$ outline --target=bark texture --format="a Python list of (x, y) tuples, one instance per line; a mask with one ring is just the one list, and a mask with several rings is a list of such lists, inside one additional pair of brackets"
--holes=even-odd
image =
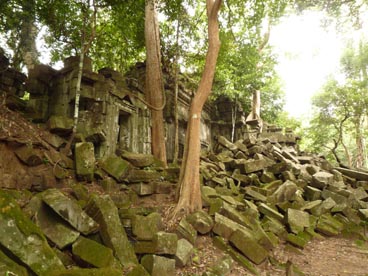
[(146, 0), (145, 9), (145, 33), (146, 55), (146, 84), (145, 88), (146, 98), (151, 107), (152, 106), (157, 107), (151, 110), (152, 124), (151, 128), (152, 144), (152, 154), (161, 161), (166, 168), (167, 162), (165, 140), (164, 122), (163, 115), (164, 100), (163, 95), (163, 85), (161, 63), (159, 29), (156, 8), (156, 0)]
[(178, 203), (173, 214), (175, 215), (182, 212), (187, 213), (193, 212), (202, 209), (202, 204), (199, 172), (200, 152), (201, 148), (200, 141), (200, 128), (201, 114), (203, 107), (211, 92), (220, 45), (219, 32), (219, 28), (217, 16), (221, 5), (221, 0), (207, 0), (206, 4), (208, 20), (208, 48), (204, 70), (196, 93), (191, 103), (186, 134), (186, 140), (183, 161), (181, 169), (179, 184), (180, 186)]

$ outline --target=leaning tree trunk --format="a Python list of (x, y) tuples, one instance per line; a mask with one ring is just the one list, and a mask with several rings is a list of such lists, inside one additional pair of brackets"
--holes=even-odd
[(155, 157), (162, 161), (163, 165), (167, 166), (165, 138), (163, 111), (164, 102), (163, 97), (163, 85), (161, 64), (160, 43), (159, 32), (155, 0), (146, 0), (145, 11), (145, 33), (146, 55), (146, 84), (145, 88), (146, 94), (146, 98), (149, 104), (158, 108), (151, 109), (151, 119), (152, 124), (151, 133), (151, 138), (152, 152)]
[(206, 4), (208, 20), (208, 48), (204, 70), (196, 93), (192, 100), (190, 108), (184, 153), (183, 162), (181, 169), (179, 184), (180, 186), (178, 203), (174, 211), (174, 215), (184, 212), (184, 213), (193, 212), (202, 208), (199, 171), (200, 153), (201, 148), (200, 143), (200, 129), (201, 113), (204, 105), (211, 92), (220, 45), (219, 32), (219, 28), (217, 16), (221, 5), (221, 0), (207, 0)]
[(361, 130), (362, 125), (361, 120), (361, 118), (358, 118), (355, 123), (356, 133), (356, 138), (355, 136), (357, 150), (356, 161), (356, 167), (358, 168), (362, 168), (366, 165), (364, 144), (362, 131)]

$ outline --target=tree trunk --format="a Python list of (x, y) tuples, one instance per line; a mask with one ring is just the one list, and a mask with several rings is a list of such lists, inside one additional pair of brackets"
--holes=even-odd
[(361, 168), (365, 167), (365, 151), (364, 146), (363, 135), (361, 129), (362, 127), (361, 118), (358, 118), (355, 123), (356, 133), (356, 146), (357, 150), (356, 161), (356, 166), (357, 168)]
[(204, 70), (196, 93), (191, 103), (188, 121), (184, 154), (179, 183), (180, 187), (178, 203), (174, 211), (174, 216), (182, 212), (186, 213), (200, 210), (202, 206), (199, 172), (200, 152), (201, 148), (200, 141), (200, 127), (201, 113), (204, 105), (211, 92), (220, 45), (219, 32), (219, 28), (217, 16), (221, 5), (221, 0), (207, 0), (206, 4), (208, 20), (208, 48)]
[(37, 28), (35, 25), (35, 0), (31, 0), (29, 1), (23, 1), (22, 8), (22, 17), (20, 29), (20, 36), (19, 41), (18, 48), (15, 52), (13, 65), (16, 69), (20, 70), (23, 64), (26, 68), (28, 72), (33, 69), (36, 64), (39, 63), (39, 58), (38, 60), (39, 53), (36, 46), (36, 40), (38, 32)]
[[(150, 105), (156, 107), (161, 107), (163, 104), (163, 85), (161, 64), (160, 43), (159, 32), (155, 0), (146, 0), (145, 11), (145, 33), (146, 55), (146, 84), (145, 88), (146, 98)], [(151, 131), (152, 147), (152, 152), (155, 157), (162, 161), (163, 164), (166, 168), (167, 164), (165, 138), (163, 112), (163, 108), (159, 108), (151, 109), (152, 125)]]
[(176, 49), (174, 67), (175, 68), (174, 83), (175, 90), (174, 93), (174, 125), (175, 131), (174, 144), (174, 148), (173, 163), (176, 164), (178, 163), (179, 151), (179, 129), (178, 108), (178, 98), (179, 84), (178, 80), (179, 70), (179, 59), (180, 55), (179, 44), (179, 39), (180, 23), (179, 18), (177, 22), (176, 37)]

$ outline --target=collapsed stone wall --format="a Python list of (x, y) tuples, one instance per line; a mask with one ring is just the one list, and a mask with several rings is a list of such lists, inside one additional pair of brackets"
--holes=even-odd
[[(109, 68), (103, 68), (96, 72), (92, 71), (92, 60), (86, 56), (84, 61), (79, 108), (78, 138), (94, 144), (96, 157), (100, 159), (110, 155), (125, 151), (147, 154), (151, 152), (151, 126), (150, 109), (140, 99), (144, 99), (145, 83), (145, 63), (139, 63), (125, 76), (116, 71)], [(7, 104), (15, 109), (22, 109), (27, 111), (27, 116), (35, 122), (46, 125), (51, 132), (67, 139), (70, 135), (72, 130), (79, 61), (79, 57), (69, 57), (64, 62), (64, 68), (56, 70), (47, 65), (41, 64), (35, 66), (29, 73), (28, 77), (8, 67), (7, 59), (1, 55), (2, 67), (7, 68), (0, 73), (0, 91), (6, 94)], [(212, 148), (217, 136), (223, 136), (230, 140), (239, 140), (249, 133), (257, 132), (245, 120), (245, 112), (237, 104), (225, 97), (221, 97), (214, 102), (206, 103), (201, 118), (201, 146), (206, 149)], [(166, 105), (164, 109), (164, 115), (166, 134), (167, 156), (169, 161), (173, 160), (175, 136), (175, 117), (174, 96), (175, 86), (172, 76), (166, 73), (164, 77), (164, 84), (166, 99)], [(181, 75), (179, 81), (178, 105), (179, 137), (179, 158), (184, 150), (186, 129), (188, 120), (188, 111), (194, 92), (186, 87), (190, 81)], [(26, 90), (29, 94), (29, 101), (21, 101)]]

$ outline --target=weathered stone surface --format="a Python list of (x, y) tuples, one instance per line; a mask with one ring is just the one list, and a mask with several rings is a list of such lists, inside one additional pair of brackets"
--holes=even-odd
[(230, 240), (230, 242), (238, 249), (248, 258), (253, 262), (256, 264), (259, 264), (263, 262), (268, 256), (268, 252), (265, 248), (258, 244), (258, 243), (255, 239), (251, 237), (246, 233), (245, 233), (241, 230), (237, 230), (231, 235)]
[(154, 159), (153, 155), (147, 154), (141, 154), (124, 151), (121, 155), (121, 156), (134, 166), (140, 168), (147, 167), (153, 164), (154, 160)]
[(222, 276), (229, 275), (229, 274), (231, 271), (233, 263), (233, 259), (228, 255), (226, 255), (219, 260), (218, 260), (212, 265), (208, 269), (207, 271), (202, 274), (202, 276), (211, 276), (213, 275), (218, 276)]
[(77, 177), (82, 180), (91, 181), (93, 180), (94, 171), (95, 167), (95, 162), (94, 147), (93, 143), (87, 142), (83, 143), (76, 143), (75, 148), (75, 165)]
[(38, 203), (34, 204), (36, 208), (32, 211), (35, 218), (36, 223), (41, 229), (47, 238), (51, 240), (58, 248), (62, 249), (67, 246), (71, 244), (79, 237), (80, 233), (72, 228), (68, 223), (55, 213), (52, 209), (42, 202), (42, 200), (38, 197), (34, 197), (31, 201), (38, 201)]
[(175, 253), (176, 266), (178, 267), (182, 267), (186, 266), (186, 265), (190, 259), (193, 253), (193, 246), (190, 242), (185, 239), (179, 239), (177, 243), (177, 249)]
[(283, 221), (284, 217), (283, 215), (274, 209), (263, 203), (260, 203), (258, 207), (259, 212), (267, 216), (274, 218), (278, 220)]
[(17, 157), (23, 162), (29, 166), (35, 166), (39, 165), (43, 163), (43, 159), (41, 152), (39, 152), (36, 148), (35, 150), (32, 146), (24, 145), (14, 151)]
[(8, 275), (27, 276), (29, 275), (26, 268), (20, 265), (7, 256), (4, 252), (0, 250), (0, 275)]
[(274, 163), (275, 162), (264, 159), (261, 159), (257, 160), (248, 160), (246, 161), (240, 166), (239, 167), (241, 171), (241, 173), (246, 173), (248, 174), (254, 172), (260, 171), (274, 164)]
[(146, 195), (150, 195), (154, 193), (154, 188), (153, 183), (139, 183), (137, 184), (133, 184), (129, 186), (139, 195), (142, 196)]
[(353, 170), (339, 167), (335, 169), (337, 170), (343, 174), (347, 176), (355, 179), (361, 181), (368, 181), (368, 173), (361, 171)]
[(212, 218), (206, 212), (202, 211), (198, 211), (194, 213), (187, 216), (186, 219), (189, 223), (193, 225), (193, 226), (198, 232), (202, 234), (206, 234), (212, 230), (214, 223)]
[(297, 235), (290, 233), (287, 235), (287, 239), (286, 240), (293, 245), (302, 249), (304, 248), (307, 243), (310, 239), (310, 238), (307, 234), (300, 232), (302, 233), (298, 233)]
[(243, 228), (243, 226), (224, 216), (216, 212), (215, 217), (215, 223), (213, 228), (213, 232), (218, 235), (226, 239), (229, 239), (232, 234), (237, 230)]
[(321, 190), (311, 186), (306, 186), (304, 190), (304, 194), (305, 194), (307, 200), (312, 201), (318, 200), (322, 198), (321, 197), (322, 191)]
[(60, 270), (64, 268), (63, 264), (57, 257), (54, 252), (49, 246), (42, 232), (21, 210), (17, 203), (4, 192), (0, 191), (0, 244), (17, 257), (33, 271), (36, 275), (47, 276), (53, 270)]
[(139, 240), (153, 240), (155, 234), (162, 229), (162, 218), (160, 214), (156, 212), (153, 212), (147, 216), (135, 215), (132, 220), (132, 232), (136, 239)]
[(295, 199), (296, 193), (298, 190), (298, 186), (293, 182), (289, 180), (287, 180), (280, 186), (277, 189), (272, 196), (274, 198), (275, 202), (275, 203), (279, 203), (287, 201), (291, 201), (291, 200)]
[(130, 163), (116, 156), (109, 156), (102, 160), (100, 164), (100, 165), (103, 170), (113, 177), (118, 181), (122, 181), (128, 174), (130, 166)]
[(131, 183), (144, 182), (148, 182), (155, 181), (160, 179), (161, 175), (158, 171), (152, 170), (142, 170), (132, 169), (129, 173), (126, 178), (126, 181)]
[(56, 116), (54, 115), (50, 117), (47, 123), (48, 129), (51, 131), (49, 132), (55, 133), (61, 136), (71, 133), (73, 126), (73, 119), (62, 116)]
[(222, 237), (217, 236), (213, 237), (213, 245), (220, 249), (225, 253), (229, 255), (240, 265), (248, 270), (255, 275), (258, 275), (259, 273), (256, 268), (254, 264), (241, 254), (230, 246), (226, 242)]
[(177, 232), (178, 236), (187, 240), (192, 244), (195, 245), (197, 237), (197, 232), (191, 224), (184, 218), (180, 221), (180, 222), (177, 228)]
[(149, 272), (151, 276), (170, 276), (175, 275), (175, 260), (155, 255), (146, 255), (141, 259), (141, 263), (144, 268)]
[(50, 189), (42, 193), (42, 198), (45, 203), (49, 206), (59, 215), (65, 220), (69, 222), (75, 229), (81, 232), (86, 235), (97, 231), (98, 225), (92, 218), (87, 215), (77, 203), (64, 195), (61, 191), (54, 189)]
[(117, 209), (110, 197), (107, 195), (100, 196), (92, 195), (86, 207), (86, 212), (91, 216), (99, 223), (100, 227), (100, 233), (105, 245), (112, 249), (114, 252), (114, 254), (123, 266), (127, 266), (136, 265), (138, 262), (132, 246), (129, 241), (120, 220)]
[(334, 175), (330, 173), (324, 171), (320, 171), (312, 175), (312, 181), (310, 185), (313, 187), (320, 189), (322, 189), (329, 185), (333, 183), (334, 179)]
[(237, 150), (237, 146), (236, 146), (225, 138), (224, 136), (219, 136), (217, 140), (219, 144), (228, 149), (232, 151), (233, 151)]
[(304, 231), (304, 229), (310, 227), (310, 223), (309, 214), (306, 212), (289, 208), (287, 211), (287, 221), (290, 228), (293, 233), (297, 234)]
[(149, 274), (142, 265), (138, 264), (140, 265), (135, 266), (128, 272), (123, 276), (150, 276)]
[(81, 236), (72, 246), (72, 251), (73, 255), (93, 266), (99, 268), (112, 266), (113, 267), (119, 268), (120, 263), (116, 260), (111, 249), (95, 241), (85, 238)]
[(122, 274), (121, 269), (111, 268), (112, 267), (102, 268), (83, 268), (73, 267), (73, 268), (54, 271), (47, 275), (48, 276), (121, 276)]
[(316, 230), (319, 232), (328, 236), (332, 236), (337, 235), (343, 230), (343, 224), (336, 219), (331, 216), (332, 215), (326, 214), (319, 218), (316, 226)]
[(327, 198), (326, 200), (322, 201), (323, 202), (319, 205), (310, 209), (312, 214), (316, 216), (319, 216), (328, 212), (334, 207), (336, 206), (336, 202), (331, 198)]
[(174, 233), (169, 233), (161, 231), (160, 231), (155, 234), (153, 238), (153, 242), (155, 245), (155, 254), (162, 255), (175, 255), (177, 248), (178, 238), (176, 234)]

